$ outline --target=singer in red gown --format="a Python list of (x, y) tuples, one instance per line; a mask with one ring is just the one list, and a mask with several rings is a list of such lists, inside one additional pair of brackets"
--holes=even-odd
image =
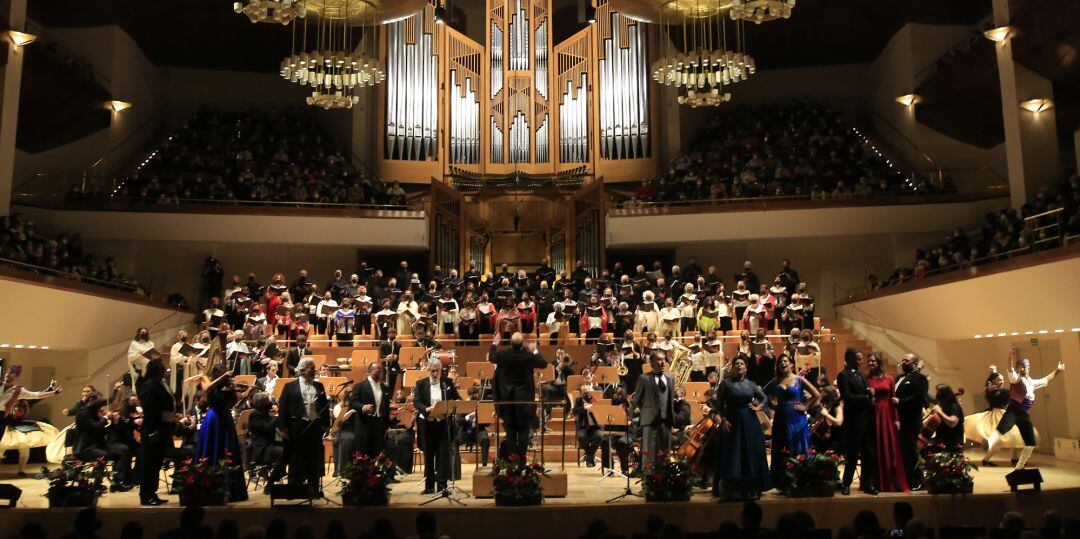
[(877, 471), (876, 478), (878, 490), (882, 492), (905, 492), (909, 490), (903, 459), (899, 444), (897, 423), (898, 419), (896, 408), (898, 402), (894, 394), (894, 378), (884, 373), (883, 359), (877, 354), (871, 354), (867, 363), (869, 371), (868, 386), (874, 390), (874, 422), (873, 430), (877, 459)]

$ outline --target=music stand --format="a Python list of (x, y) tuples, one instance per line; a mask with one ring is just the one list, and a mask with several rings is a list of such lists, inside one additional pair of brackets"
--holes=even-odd
[(465, 365), (466, 374), (468, 377), (475, 378), (481, 381), (480, 388), (479, 400), (485, 399), (485, 390), (489, 387), (495, 365), (486, 361), (481, 362), (467, 362)]
[[(626, 479), (625, 489), (623, 493), (606, 501), (605, 503), (611, 503), (619, 501), (631, 496), (642, 498), (643, 495), (634, 493), (631, 488), (631, 480), (630, 476), (614, 471), (613, 465), (610, 475), (618, 474), (622, 476)], [(621, 414), (622, 426), (626, 426), (626, 432), (629, 433), (630, 429), (631, 416), (619, 405), (605, 405), (610, 406), (615, 410), (611, 410), (610, 417), (614, 418), (615, 414)], [(612, 459), (612, 464), (614, 464), (614, 457), (609, 434), (609, 453)], [(608, 420), (609, 426), (616, 426), (615, 422)], [(605, 419), (610, 415), (605, 414)]]
[(601, 459), (602, 474), (598, 481), (601, 482), (608, 477), (614, 476), (627, 477), (616, 469), (614, 464), (615, 454), (612, 438), (613, 431), (609, 430), (613, 427), (627, 425), (627, 415), (625, 410), (621, 405), (603, 404), (596, 403), (592, 407), (592, 413), (599, 425), (603, 429), (605, 437), (605, 443), (607, 443), (609, 459), (611, 466), (603, 471), (603, 459)]
[[(475, 412), (477, 408), (477, 401), (451, 400), (444, 400), (435, 404), (432, 411), (428, 414), (428, 418), (442, 418), (446, 427), (446, 443), (452, 445), (450, 425), (452, 421), (456, 421), (457, 414)], [(466, 504), (458, 497), (454, 495), (455, 490), (462, 492), (468, 497), (470, 493), (456, 486), (453, 468), (453, 456), (450, 463), (445, 463), (451, 468), (448, 472), (448, 486), (437, 493), (433, 497), (418, 505), (423, 506), (434, 502), (440, 499), (445, 499), (454, 504), (465, 506)]]
[(620, 380), (616, 367), (612, 366), (599, 366), (594, 369), (593, 373), (594, 381), (600, 385), (610, 386), (619, 384)]

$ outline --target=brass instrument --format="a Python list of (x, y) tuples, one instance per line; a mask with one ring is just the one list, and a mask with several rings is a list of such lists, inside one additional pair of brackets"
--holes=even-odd
[(669, 372), (674, 379), (677, 386), (685, 384), (688, 380), (693, 367), (693, 363), (690, 357), (689, 349), (680, 345), (676, 345), (670, 365)]

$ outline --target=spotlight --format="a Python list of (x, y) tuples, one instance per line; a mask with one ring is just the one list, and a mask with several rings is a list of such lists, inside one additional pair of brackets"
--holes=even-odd
[(593, 4), (592, 0), (586, 0), (585, 9), (585, 18), (588, 24), (596, 24), (596, 8)]
[(1021, 102), (1019, 106), (1023, 109), (1036, 114), (1048, 110), (1053, 107), (1053, 100), (1046, 98), (1037, 98)]
[(133, 107), (132, 103), (118, 100), (112, 100), (107, 103), (108, 108), (109, 108), (115, 112), (120, 112), (127, 109)]
[(36, 41), (39, 38), (35, 35), (23, 32), (13, 30), (9, 30), (7, 34), (12, 43), (18, 47), (23, 47)]
[(435, 8), (434, 13), (435, 21), (437, 24), (441, 24), (445, 23), (446, 18), (447, 14), (446, 8), (440, 4)]
[(1003, 27), (994, 28), (983, 32), (983, 35), (988, 39), (997, 43), (1003, 42), (1012, 35), (1012, 28), (1009, 26), (1001, 26)]
[(907, 107), (911, 107), (921, 102), (922, 100), (921, 96), (912, 93), (896, 97), (895, 101)]

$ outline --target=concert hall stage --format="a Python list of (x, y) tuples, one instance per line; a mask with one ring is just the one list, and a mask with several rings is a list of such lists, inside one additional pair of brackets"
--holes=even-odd
[[(207, 522), (214, 525), (225, 517), (238, 521), (241, 531), (281, 516), (294, 526), (308, 521), (319, 533), (332, 518), (343, 521), (350, 538), (369, 528), (376, 517), (388, 517), (400, 537), (413, 534), (415, 515), (425, 509), (437, 515), (440, 531), (456, 539), (472, 537), (512, 537), (516, 539), (576, 537), (584, 533), (591, 520), (602, 519), (613, 532), (624, 533), (643, 530), (647, 515), (658, 514), (668, 521), (681, 525), (684, 531), (710, 531), (726, 520), (738, 522), (741, 503), (713, 501), (707, 492), (696, 492), (692, 501), (684, 503), (645, 503), (639, 498), (630, 498), (607, 505), (604, 501), (623, 492), (626, 480), (611, 477), (599, 482), (600, 469), (567, 465), (569, 495), (565, 498), (547, 500), (543, 506), (527, 508), (496, 508), (492, 499), (464, 498), (464, 508), (442, 499), (420, 508), (420, 504), (431, 497), (420, 495), (420, 468), (394, 487), (389, 508), (342, 508), (324, 501), (316, 502), (314, 507), (269, 507), (268, 496), (254, 492), (250, 501), (221, 508), (208, 508)], [(762, 497), (766, 526), (773, 526), (781, 513), (802, 509), (810, 513), (819, 527), (838, 528), (864, 509), (874, 509), (884, 526), (891, 521), (891, 505), (898, 500), (908, 501), (915, 507), (916, 517), (931, 526), (970, 524), (995, 525), (1004, 511), (1019, 510), (1032, 522), (1039, 522), (1045, 509), (1055, 509), (1067, 516), (1080, 517), (1080, 465), (1060, 461), (1043, 454), (1032, 459), (1044, 476), (1043, 492), (1010, 493), (1004, 476), (1011, 470), (1006, 461), (1002, 467), (977, 470), (974, 494), (961, 496), (891, 493), (876, 496), (854, 493), (849, 497), (790, 499), (769, 492)], [(121, 526), (128, 520), (141, 520), (149, 537), (177, 525), (180, 509), (175, 496), (168, 496), (169, 504), (160, 507), (140, 508), (135, 491), (104, 496), (100, 502), (103, 537), (118, 537)], [(70, 531), (76, 509), (50, 510), (43, 495), (48, 484), (43, 480), (15, 479), (8, 481), (24, 490), (16, 510), (0, 510), (0, 535), (13, 535), (25, 522), (38, 521), (44, 524), (53, 538)], [(472, 465), (466, 465), (460, 485), (471, 491)], [(0, 468), (0, 477), (13, 477), (14, 466)], [(336, 499), (337, 484), (327, 486), (326, 493)]]

